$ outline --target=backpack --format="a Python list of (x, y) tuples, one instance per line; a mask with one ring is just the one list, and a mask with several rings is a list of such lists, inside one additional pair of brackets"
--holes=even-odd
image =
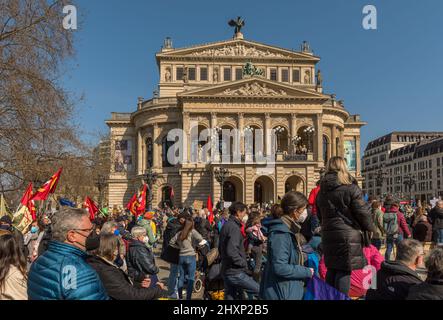
[(384, 228), (388, 237), (390, 236), (394, 236), (398, 234), (398, 227), (397, 214), (395, 213), (385, 213), (383, 218)]

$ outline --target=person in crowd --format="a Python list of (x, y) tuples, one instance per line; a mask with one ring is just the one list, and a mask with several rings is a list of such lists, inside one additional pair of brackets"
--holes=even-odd
[(14, 236), (16, 240), (19, 245), (20, 249), (25, 255), (26, 257), (29, 254), (27, 248), (24, 243), (24, 237), (22, 233), (13, 226), (12, 220), (10, 216), (6, 215), (0, 218), (0, 230), (5, 230), (10, 232)]
[(404, 234), (409, 238), (411, 234), (405, 220), (403, 214), (399, 210), (399, 204), (393, 201), (388, 201), (389, 205), (385, 205), (386, 211), (383, 217), (384, 223), (384, 227), (386, 235), (386, 245), (385, 260), (390, 260), (392, 252), (395, 246), (404, 239)]
[(153, 230), (151, 222), (153, 216), (152, 212), (146, 212), (143, 216), (139, 216), (139, 220), (137, 223), (138, 226), (142, 227), (146, 230), (146, 234), (148, 238), (148, 242), (147, 243), (148, 247), (153, 248), (157, 241), (154, 230)]
[(120, 232), (120, 227), (118, 223), (114, 220), (112, 220), (104, 223), (100, 232), (100, 235), (105, 234), (113, 234), (117, 236), (118, 237), (119, 245), (119, 249), (118, 247), (119, 254), (118, 254), (115, 262), (122, 270), (126, 272), (127, 270), (127, 264), (125, 260), (127, 249), (126, 245), (124, 241)]
[(223, 211), (221, 216), (217, 224), (217, 227), (220, 234), (222, 228), (224, 225), (229, 219), (229, 209), (225, 208)]
[(301, 225), (307, 217), (307, 209), (308, 201), (302, 193), (298, 192), (290, 191), (282, 198), (280, 209), (277, 205), (273, 207), (273, 220), (269, 223), (268, 234), (268, 260), (265, 266), (263, 277), (260, 287), (260, 298), (267, 300), (301, 300), (304, 293), (304, 280), (311, 278), (314, 273), (314, 269), (305, 267), (301, 250), (301, 245), (297, 237), (301, 229)]
[(15, 237), (8, 231), (3, 231), (0, 237), (0, 300), (28, 300), (27, 289), (27, 267), (26, 258)]
[(425, 262), (425, 266), (428, 272), (426, 281), (420, 284), (415, 285), (410, 288), (408, 293), (407, 300), (443, 300), (443, 248), (439, 247), (432, 250), (427, 258)]
[(431, 210), (430, 211), (428, 216), (430, 221), (431, 222), (433, 227), (433, 231), (435, 234), (434, 239), (435, 237), (435, 242), (439, 245), (443, 245), (443, 200), (439, 200), (438, 202), (437, 200), (436, 206)]
[(207, 218), (206, 212), (203, 209), (199, 214), (199, 216), (194, 219), (195, 225), (195, 230), (200, 233), (203, 238), (207, 241), (209, 242), (210, 238), (211, 227), (209, 222)]
[(32, 222), (27, 233), (24, 236), (24, 245), (26, 246), (28, 255), (27, 256), (28, 270), (32, 262), (35, 261), (38, 256), (38, 250), (39, 244), (43, 237), (44, 233), (44, 226), (41, 219)]
[(423, 267), (424, 253), (423, 245), (419, 241), (412, 239), (407, 239), (400, 241), (397, 247), (396, 261), (384, 261), (381, 266), (380, 270), (377, 272), (376, 283), (376, 289), (368, 289), (366, 297), (367, 300), (404, 300), (407, 298), (410, 288), (414, 285), (422, 283), (422, 281), (416, 270), (419, 268)]
[(361, 189), (358, 186), (356, 181), (347, 170), (346, 161), (340, 157), (333, 157), (328, 161), (326, 173), (321, 182), (321, 188), (317, 198), (317, 206), (321, 222), (322, 234), (322, 247), (325, 259), (325, 264), (328, 269), (326, 277), (326, 282), (344, 294), (348, 294), (350, 289), (352, 270), (357, 270), (362, 269), (366, 264), (366, 260), (363, 253), (363, 246), (368, 246), (370, 243), (365, 243), (361, 233), (368, 232), (374, 232), (374, 224), (372, 220), (370, 206), (364, 201)]
[[(47, 214), (43, 214), (41, 218), (41, 224), (43, 232), (41, 236), (41, 240), (39, 241), (38, 248), (38, 256), (42, 255), (48, 248), (49, 243), (52, 239), (52, 222), (48, 215)], [(39, 237), (40, 239), (40, 234)]]
[[(366, 285), (365, 285), (367, 277), (371, 275), (374, 270), (376, 271), (380, 270), (382, 262), (384, 261), (384, 257), (374, 245), (370, 245), (369, 247), (363, 247), (363, 253), (368, 263), (368, 266), (374, 267), (370, 269), (365, 269), (353, 270), (351, 274), (351, 283), (349, 293), (349, 297), (354, 298), (360, 298), (365, 296), (368, 289)], [(321, 279), (326, 279), (327, 269), (324, 262), (324, 256), (320, 259), (319, 268), (319, 274)], [(371, 272), (371, 274), (368, 273)]]
[(432, 238), (433, 234), (432, 225), (429, 223), (427, 215), (421, 215), (420, 219), (413, 229), (413, 238), (423, 243), (428, 242), (432, 242)]
[(159, 269), (155, 262), (155, 258), (152, 249), (148, 245), (149, 240), (145, 228), (137, 226), (131, 230), (132, 238), (129, 244), (129, 249), (127, 253), (126, 260), (128, 268), (128, 274), (133, 280), (135, 282), (140, 284), (148, 278), (150, 279), (152, 284), (155, 285), (158, 281), (157, 275), (159, 271)]
[(308, 198), (309, 204), (311, 210), (311, 214), (313, 215), (317, 215), (317, 212), (316, 199), (320, 190), (320, 181), (319, 179), (316, 183), (316, 187), (313, 189), (311, 191)]
[(375, 200), (376, 201), (373, 201), (371, 206), (372, 208), (372, 218), (375, 226), (375, 230), (372, 235), (371, 241), (373, 245), (378, 249), (376, 250), (380, 250), (384, 240), (385, 232), (383, 225), (383, 218), (384, 214), (382, 210), (381, 209), (382, 205), (379, 201)]
[(32, 265), (28, 277), (28, 297), (32, 300), (104, 300), (109, 299), (97, 273), (85, 262), (87, 255), (85, 246), (86, 240), (93, 230), (93, 226), (89, 218), (89, 213), (82, 209), (77, 209), (66, 207), (55, 213), (52, 221), (52, 240), (49, 241), (48, 248)]
[(179, 250), (174, 250), (169, 244), (170, 240), (180, 231), (181, 231), (186, 220), (187, 214), (182, 213), (175, 216), (171, 216), (168, 222), (163, 235), (163, 244), (161, 253), (160, 258), (165, 261), (170, 263), (170, 272), (168, 280), (168, 297), (174, 299), (178, 299), (178, 294), (177, 283), (179, 271), (178, 262), (179, 264)]
[(220, 232), (219, 249), (221, 260), (221, 273), (223, 277), (225, 288), (225, 300), (243, 300), (245, 291), (250, 295), (257, 296), (259, 292), (259, 284), (251, 277), (246, 273), (247, 269), (247, 260), (244, 245), (244, 239), (241, 232), (242, 222), (247, 210), (247, 206), (240, 202), (235, 202), (229, 207), (230, 215), (229, 220), (225, 222)]
[(420, 220), (423, 215), (427, 214), (424, 208), (422, 207), (418, 207), (415, 212), (414, 215), (413, 220), (411, 225), (412, 229), (416, 227), (415, 226)]
[(265, 241), (267, 240), (263, 233), (261, 229), (261, 216), (260, 212), (256, 211), (250, 214), (250, 222), (246, 225), (247, 247), (247, 252), (250, 256), (253, 262), (254, 262), (252, 266), (253, 270), (253, 277), (256, 282), (259, 282), (262, 264), (262, 260)]
[(192, 244), (197, 242), (199, 246), (205, 245), (207, 242), (194, 228), (194, 220), (188, 218), (185, 222), (183, 229), (176, 234), (168, 243), (172, 246), (180, 249), (179, 258), (179, 270), (178, 293), (179, 299), (183, 299), (183, 289), (186, 277), (187, 286), (186, 289), (186, 300), (191, 300), (194, 285), (196, 268), (196, 252)]
[(92, 268), (97, 272), (110, 298), (116, 300), (153, 300), (165, 296), (163, 284), (159, 283), (156, 286), (150, 287), (150, 279), (145, 279), (140, 286), (134, 285), (127, 274), (114, 263), (118, 254), (118, 250), (119, 244), (118, 237), (112, 234), (103, 234), (97, 238), (95, 245), (89, 246), (88, 251), (92, 251), (94, 254), (87, 258), (87, 261)]

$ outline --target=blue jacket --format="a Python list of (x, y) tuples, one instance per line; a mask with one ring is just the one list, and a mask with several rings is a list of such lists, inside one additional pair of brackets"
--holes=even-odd
[(48, 250), (37, 259), (32, 265), (28, 277), (28, 296), (30, 300), (105, 300), (109, 299), (97, 273), (85, 261), (87, 253), (71, 245), (55, 241), (49, 241)]
[(260, 298), (266, 300), (302, 300), (304, 292), (304, 280), (311, 277), (310, 269), (299, 265), (299, 256), (295, 234), (283, 223), (281, 219), (275, 219), (269, 222), (268, 236), (267, 259), (260, 288)]

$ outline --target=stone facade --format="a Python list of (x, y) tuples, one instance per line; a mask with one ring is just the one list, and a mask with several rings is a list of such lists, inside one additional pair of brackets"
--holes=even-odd
[[(106, 122), (110, 128), (112, 168), (109, 177), (109, 206), (124, 206), (137, 189), (141, 186), (146, 169), (150, 167), (161, 176), (153, 187), (153, 206), (169, 199), (171, 187), (174, 193), (173, 201), (175, 205), (192, 205), (196, 200), (205, 202), (209, 194), (215, 203), (220, 197), (221, 187), (214, 175), (214, 170), (221, 166), (218, 158), (208, 164), (190, 156), (197, 146), (190, 141), (192, 131), (217, 128), (236, 129), (241, 133), (248, 129), (262, 129), (264, 133), (264, 154), (273, 157), (273, 166), (247, 161), (244, 139), (238, 142), (242, 160), (222, 164), (231, 173), (224, 187), (225, 201), (262, 202), (275, 202), (287, 191), (293, 189), (307, 194), (314, 187), (326, 160), (335, 155), (346, 156), (346, 145), (353, 145), (354, 153), (348, 155), (354, 163), (352, 172), (360, 182), (360, 129), (365, 123), (355, 116), (349, 114), (342, 101), (337, 101), (334, 95), (324, 95), (322, 85), (315, 80), (316, 66), (320, 59), (309, 52), (298, 52), (270, 46), (238, 37), (231, 40), (179, 49), (174, 49), (169, 45), (156, 54), (159, 71), (159, 89), (152, 99), (147, 100), (139, 99), (136, 111), (130, 114), (113, 113), (111, 119)], [(164, 159), (170, 145), (165, 140), (169, 130), (181, 128), (185, 132), (187, 156), (182, 163), (172, 166)], [(242, 69), (249, 62), (262, 71), (263, 75), (245, 76)], [(272, 133), (277, 127), (281, 130), (277, 138), (277, 151), (270, 150)], [(314, 128), (311, 137), (304, 133), (305, 128)], [(301, 152), (296, 149), (302, 146), (306, 149)], [(295, 136), (301, 139), (295, 143)]]

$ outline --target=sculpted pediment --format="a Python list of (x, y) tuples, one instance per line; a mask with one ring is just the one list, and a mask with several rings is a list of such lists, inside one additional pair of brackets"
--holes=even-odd
[(223, 84), (185, 92), (178, 94), (178, 97), (204, 97), (251, 98), (255, 97), (260, 98), (266, 97), (267, 98), (291, 98), (328, 100), (330, 98), (325, 95), (312, 91), (301, 89), (275, 82), (259, 77), (252, 77), (245, 79)]
[(292, 59), (311, 61), (318, 61), (319, 58), (311, 55), (271, 46), (256, 42), (245, 40), (229, 40), (220, 42), (187, 48), (175, 49), (168, 52), (160, 53), (157, 56), (170, 57), (199, 57), (216, 58), (218, 57), (223, 58), (225, 57), (230, 58), (234, 57), (253, 58), (269, 58)]

